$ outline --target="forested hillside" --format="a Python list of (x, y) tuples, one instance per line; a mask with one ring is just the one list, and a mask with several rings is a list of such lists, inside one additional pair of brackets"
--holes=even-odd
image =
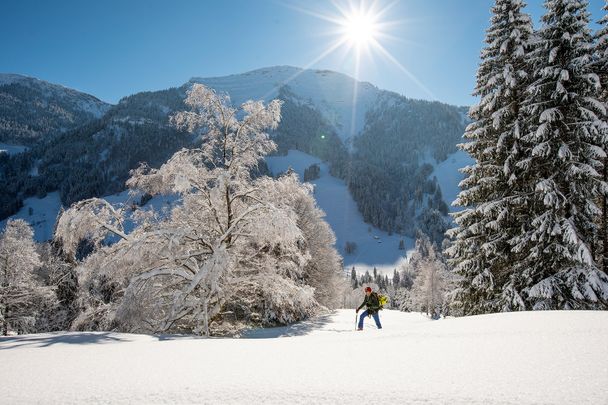
[[(281, 124), (270, 134), (278, 146), (277, 154), (285, 154), (293, 148), (318, 157), (328, 163), (332, 175), (345, 180), (366, 221), (390, 233), (395, 232), (412, 237), (419, 228), (439, 243), (447, 226), (447, 207), (437, 183), (430, 175), (433, 170), (432, 163), (445, 159), (449, 153), (454, 152), (464, 130), (464, 112), (459, 108), (435, 102), (411, 100), (396, 94), (378, 89), (368, 83), (360, 83), (359, 99), (345, 104), (352, 95), (353, 78), (330, 71), (310, 71), (287, 67), (277, 67), (216, 79), (194, 79), (180, 87), (160, 91), (139, 93), (124, 98), (99, 119), (81, 120), (82, 125), (35, 142), (27, 152), (10, 156), (0, 155), (1, 219), (14, 214), (22, 205), (23, 198), (41, 196), (58, 189), (64, 206), (88, 197), (108, 195), (123, 190), (130, 171), (142, 161), (156, 168), (178, 149), (200, 145), (200, 137), (180, 132), (168, 124), (170, 114), (183, 108), (183, 97), (193, 83), (208, 82), (238, 101), (252, 98), (264, 91), (283, 100)], [(344, 128), (354, 110), (359, 115), (351, 128)], [(267, 173), (263, 164), (258, 170)], [(290, 76), (301, 74), (289, 82)]]
[(12, 74), (0, 74), (0, 141), (4, 142), (31, 145), (48, 135), (59, 133), (75, 128), (102, 116), (108, 111), (110, 105), (99, 100), (93, 96), (33, 78)]

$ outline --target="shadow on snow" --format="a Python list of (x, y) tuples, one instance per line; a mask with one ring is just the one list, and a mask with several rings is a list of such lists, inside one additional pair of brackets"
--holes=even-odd
[[(129, 341), (124, 334), (120, 335), (110, 332), (71, 332), (69, 333), (63, 333), (36, 335), (0, 336), (0, 350), (5, 350), (23, 347), (34, 347), (39, 348), (48, 347), (57, 344), (74, 344), (81, 345), (107, 343), (127, 342)], [(323, 327), (331, 323), (331, 319), (332, 313), (328, 313), (309, 320), (286, 326), (266, 328), (258, 328), (245, 331), (241, 333), (239, 337), (245, 339), (265, 339), (287, 337), (304, 336), (314, 331), (333, 332), (351, 332), (350, 330), (336, 329), (328, 329)], [(207, 339), (206, 337), (193, 335), (173, 335), (169, 334), (165, 335), (147, 335), (156, 338), (160, 341), (168, 341), (185, 339)], [(223, 337), (214, 337), (221, 339)]]
[(40, 348), (47, 347), (57, 344), (74, 344), (81, 345), (105, 343), (127, 341), (109, 332), (75, 332), (77, 333), (61, 334), (29, 335), (7, 336), (0, 337), (0, 350), (5, 350), (27, 346)]
[(290, 337), (307, 335), (313, 331), (318, 330), (337, 332), (345, 332), (344, 330), (324, 329), (322, 328), (330, 323), (332, 314), (325, 314), (306, 321), (300, 322), (292, 325), (279, 327), (252, 329), (241, 333), (240, 337), (247, 339), (261, 339), (285, 337)]

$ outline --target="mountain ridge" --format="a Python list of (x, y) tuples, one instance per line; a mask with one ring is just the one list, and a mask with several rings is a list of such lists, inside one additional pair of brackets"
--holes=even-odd
[[(41, 198), (57, 189), (64, 206), (88, 197), (109, 195), (122, 191), (129, 172), (143, 161), (156, 168), (181, 147), (195, 147), (200, 139), (179, 131), (168, 124), (168, 116), (186, 108), (183, 100), (188, 89), (193, 83), (202, 83), (230, 95), (233, 102), (238, 103), (251, 99), (268, 99), (277, 97), (283, 100), (282, 121), (272, 136), (278, 145), (278, 153), (284, 155), (292, 148), (319, 158), (328, 164), (329, 174), (344, 181), (352, 194), (365, 221), (390, 234), (394, 232), (412, 238), (419, 228), (439, 236), (447, 225), (448, 206), (442, 199), (440, 187), (432, 175), (434, 166), (428, 163), (429, 155), (440, 161), (455, 151), (464, 129), (463, 108), (438, 102), (411, 99), (364, 82), (356, 82), (354, 78), (339, 72), (281, 66), (258, 69), (240, 74), (210, 78), (194, 77), (180, 86), (163, 90), (140, 92), (124, 97), (116, 104), (109, 107), (103, 116), (37, 144), (21, 158), (14, 156), (8, 164), (7, 172), (18, 172), (4, 182), (5, 192), (0, 198), (7, 209), (0, 213), (2, 218), (17, 212), (25, 198), (36, 195)], [(260, 173), (268, 173), (263, 164)]]
[(102, 101), (95, 96), (57, 84), (51, 83), (37, 78), (11, 73), (0, 73), (0, 141), (11, 143), (24, 143), (30, 145), (37, 142), (41, 138), (67, 131), (102, 117), (110, 109), (111, 105)]

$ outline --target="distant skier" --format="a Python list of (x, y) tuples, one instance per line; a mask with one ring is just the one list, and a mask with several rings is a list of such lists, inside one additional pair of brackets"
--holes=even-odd
[(363, 302), (356, 310), (357, 314), (360, 309), (366, 306), (367, 308), (360, 316), (358, 326), (358, 331), (363, 330), (363, 326), (364, 320), (366, 316), (372, 316), (375, 322), (378, 329), (382, 329), (379, 317), (379, 311), (381, 307), (379, 297), (377, 293), (372, 291), (371, 287), (365, 287), (365, 293), (366, 295)]

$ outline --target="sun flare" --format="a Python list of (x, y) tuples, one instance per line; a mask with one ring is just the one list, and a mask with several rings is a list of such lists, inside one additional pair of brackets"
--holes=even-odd
[(345, 38), (353, 44), (359, 46), (368, 44), (374, 41), (377, 34), (377, 29), (374, 16), (373, 15), (360, 12), (353, 12), (353, 13), (345, 17), (343, 24)]
[[(303, 8), (292, 4), (289, 7), (297, 11), (330, 23), (328, 31), (323, 34), (327, 34), (333, 39), (324, 50), (305, 65), (303, 69), (308, 69), (316, 65), (330, 55), (337, 53), (341, 55), (340, 65), (350, 64), (348, 71), (355, 79), (360, 80), (361, 71), (368, 65), (373, 65), (377, 56), (398, 69), (410, 80), (427, 94), (431, 99), (435, 99), (433, 93), (405, 66), (395, 57), (385, 45), (387, 41), (417, 44), (401, 36), (396, 38), (393, 33), (397, 28), (401, 29), (413, 20), (404, 19), (398, 20), (387, 20), (392, 8), (398, 4), (400, 0), (332, 0), (327, 2), (333, 6), (334, 10), (319, 10)], [(356, 112), (354, 108), (358, 92), (358, 82), (355, 80), (353, 92), (353, 121)], [(293, 77), (287, 79), (284, 84), (289, 82), (297, 77), (300, 73), (296, 73)]]

